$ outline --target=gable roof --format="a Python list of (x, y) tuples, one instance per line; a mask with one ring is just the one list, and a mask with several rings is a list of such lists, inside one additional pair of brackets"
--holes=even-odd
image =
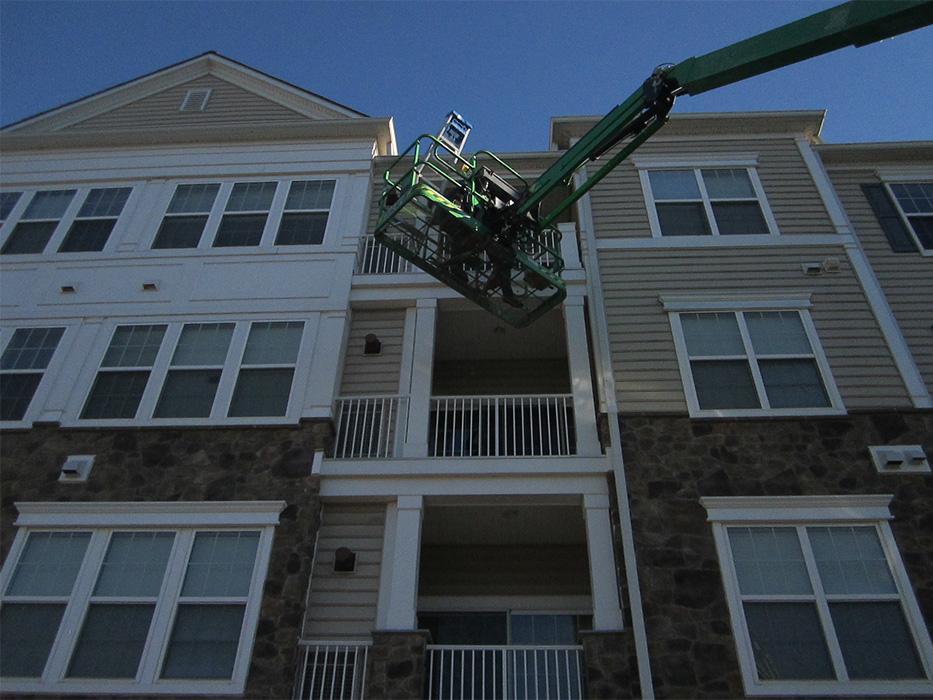
[(216, 52), (210, 51), (117, 85), (2, 127), (3, 134), (20, 133), (57, 132), (190, 81), (209, 75), (213, 76), (293, 113), (296, 120), (307, 119), (330, 119), (367, 118), (365, 114), (342, 104), (264, 73)]
[[(338, 139), (374, 140), (376, 154), (396, 153), (394, 126), (391, 117), (370, 117), (356, 110), (211, 51), (0, 128), (3, 151), (30, 151), (73, 148), (256, 141)], [(180, 110), (190, 90), (210, 90), (205, 110)]]

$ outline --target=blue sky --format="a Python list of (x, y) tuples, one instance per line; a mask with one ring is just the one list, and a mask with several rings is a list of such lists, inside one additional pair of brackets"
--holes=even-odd
[[(421, 131), (435, 131), (448, 110), (456, 109), (475, 125), (469, 148), (514, 151), (547, 149), (548, 121), (552, 115), (603, 114), (633, 91), (658, 63), (681, 61), (838, 3), (805, 1), (510, 2), (30, 2), (3, 0), (0, 4), (0, 123), (6, 124), (211, 49), (374, 116), (394, 115), (400, 142), (406, 143)], [(679, 100), (674, 112), (828, 108), (824, 138), (831, 142), (878, 140), (933, 139), (932, 27), (861, 49), (848, 49), (702, 95)]]

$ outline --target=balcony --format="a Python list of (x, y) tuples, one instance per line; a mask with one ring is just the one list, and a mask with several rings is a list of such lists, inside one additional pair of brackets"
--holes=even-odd
[(366, 669), (370, 642), (363, 641), (343, 643), (335, 642), (301, 641), (299, 645), (299, 663), (295, 685), (294, 700), (360, 700), (364, 697)]
[(368, 459), (389, 458), (399, 455), (407, 423), (407, 397), (396, 395), (344, 397), (336, 400), (334, 413), (336, 417), (334, 455), (334, 459)]
[(558, 456), (575, 454), (576, 449), (574, 429), (573, 398), (570, 394), (551, 395), (501, 396), (437, 396), (431, 398), (428, 456), (471, 457)]
[(427, 651), (428, 700), (572, 700), (583, 698), (582, 668), (583, 646), (541, 646), (507, 645), (485, 646), (429, 645)]
[[(437, 396), (430, 399), (427, 457), (488, 457), (564, 456), (576, 454), (576, 445), (572, 395), (567, 394), (515, 396)], [(397, 395), (341, 397), (335, 403), (336, 431), (333, 458), (360, 460), (393, 458), (403, 455), (409, 417), (407, 397)]]
[(412, 263), (400, 257), (390, 250), (376, 242), (375, 238), (371, 235), (361, 236), (358, 248), (355, 275), (377, 275), (410, 273), (419, 271)]

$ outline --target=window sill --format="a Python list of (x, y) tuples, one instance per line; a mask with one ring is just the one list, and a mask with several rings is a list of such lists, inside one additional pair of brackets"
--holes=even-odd
[(745, 691), (748, 696), (883, 696), (930, 695), (933, 691), (933, 682), (926, 680), (899, 680), (897, 681), (849, 681), (845, 682), (829, 681), (777, 681), (745, 683)]
[(848, 412), (843, 408), (801, 408), (797, 409), (782, 409), (778, 410), (766, 409), (728, 409), (706, 410), (689, 410), (690, 418), (705, 419), (762, 418), (785, 418), (845, 416)]
[(69, 680), (58, 683), (46, 683), (21, 679), (3, 679), (2, 686), (5, 693), (77, 694), (86, 695), (242, 695), (245, 689), (245, 683), (230, 681), (166, 681), (153, 684), (141, 684), (131, 680), (115, 681), (89, 680), (85, 681)]

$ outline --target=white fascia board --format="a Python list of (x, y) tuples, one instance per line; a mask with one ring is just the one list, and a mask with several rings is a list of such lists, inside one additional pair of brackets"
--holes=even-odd
[(775, 309), (806, 309), (812, 307), (812, 292), (799, 292), (791, 293), (781, 292), (771, 294), (760, 292), (737, 292), (710, 294), (682, 295), (659, 295), (658, 299), (665, 311), (674, 312), (717, 310)]
[(467, 458), (463, 459), (445, 458), (371, 460), (340, 460), (324, 459), (320, 473), (324, 476), (343, 477), (378, 476), (423, 477), (470, 474), (503, 475), (516, 475), (533, 474), (541, 476), (568, 474), (595, 474), (607, 472), (608, 461), (604, 456), (592, 457), (562, 456), (551, 457)]
[(170, 502), (18, 502), (14, 504), (20, 514), (14, 524), (21, 527), (131, 527), (142, 526), (175, 527), (218, 526), (272, 526), (278, 524), (280, 512), (286, 507), (286, 501)]
[(494, 496), (499, 495), (522, 496), (553, 495), (608, 494), (608, 483), (605, 473), (587, 475), (553, 475), (503, 476), (481, 475), (474, 477), (456, 477), (449, 475), (438, 477), (386, 477), (342, 478), (325, 476), (321, 480), (320, 497), (325, 498), (358, 498), (363, 497), (390, 498), (402, 495), (443, 496)]
[(788, 496), (740, 497), (701, 497), (700, 502), (706, 510), (709, 522), (808, 522), (879, 520), (893, 520), (889, 507), (893, 494), (870, 494), (864, 495)]

